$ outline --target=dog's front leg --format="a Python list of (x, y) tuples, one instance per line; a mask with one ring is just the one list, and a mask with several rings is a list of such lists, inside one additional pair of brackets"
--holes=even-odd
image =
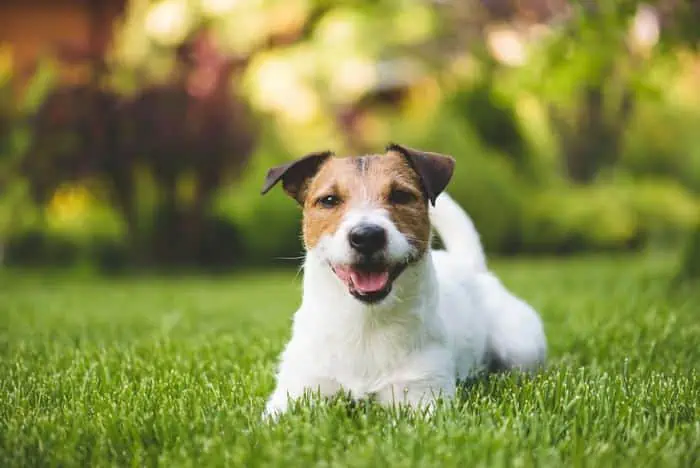
[(341, 390), (341, 386), (332, 379), (317, 377), (294, 375), (286, 375), (282, 372), (278, 377), (277, 385), (267, 402), (263, 417), (275, 419), (280, 415), (288, 410), (289, 401), (297, 400), (307, 395), (311, 397), (317, 396), (322, 397), (329, 397), (335, 395)]
[(376, 393), (376, 397), (380, 403), (386, 406), (401, 407), (408, 407), (420, 413), (425, 412), (428, 416), (434, 412), (438, 399), (443, 398), (449, 399), (453, 398), (456, 392), (456, 383), (453, 381), (423, 381), (394, 382), (388, 385)]
[(388, 384), (374, 394), (380, 403), (390, 406), (408, 406), (413, 409), (430, 414), (434, 411), (438, 399), (452, 399), (456, 393), (456, 379), (453, 360), (450, 353), (442, 347), (434, 347), (417, 353), (409, 357), (406, 361), (390, 378)]

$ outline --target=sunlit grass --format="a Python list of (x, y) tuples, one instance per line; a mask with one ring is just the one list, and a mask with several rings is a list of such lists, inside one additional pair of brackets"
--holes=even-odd
[(670, 258), (656, 258), (505, 262), (496, 267), (508, 285), (542, 311), (550, 342), (550, 367), (534, 380), (520, 380), (506, 376), (479, 382), (464, 390), (459, 402), (440, 409), (434, 422), (396, 418), (370, 405), (351, 407), (343, 401), (298, 410), (271, 427), (258, 419), (273, 382), (273, 362), (289, 334), (289, 319), (299, 301), (299, 282), (293, 271), (249, 274), (222, 278), (159, 278), (99, 279), (77, 276), (0, 272), (0, 466), (67, 465), (117, 465), (344, 466), (463, 466), (534, 465), (573, 466), (652, 465), (697, 466), (700, 455), (700, 386), (697, 378), (700, 355), (700, 297), (692, 291), (669, 293), (666, 279), (673, 275)]

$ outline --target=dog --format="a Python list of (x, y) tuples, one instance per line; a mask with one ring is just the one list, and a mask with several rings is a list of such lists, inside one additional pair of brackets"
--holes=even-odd
[[(445, 191), (454, 171), (455, 159), (447, 155), (422, 151), (393, 143), (388, 145), (384, 154), (338, 157), (329, 151), (313, 153), (269, 170), (261, 192), (265, 194), (280, 181), (285, 192), (303, 208), (303, 241), (306, 253), (303, 263), (303, 296), (293, 319), (292, 336), (280, 356), (274, 390), (266, 404), (264, 416), (275, 418), (287, 411), (289, 403), (311, 393), (327, 398), (342, 392), (354, 399), (372, 399), (386, 406), (401, 406), (433, 412), (438, 399), (453, 399), (459, 381), (475, 377), (479, 373), (517, 369), (530, 374), (540, 368), (546, 359), (547, 345), (541, 318), (531, 306), (509, 292), (494, 274), (489, 271), (478, 233), (469, 217)], [(434, 226), (445, 249), (431, 249)]]

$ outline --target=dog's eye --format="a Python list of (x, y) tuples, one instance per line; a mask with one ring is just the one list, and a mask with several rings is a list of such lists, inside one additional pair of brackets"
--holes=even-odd
[(411, 202), (415, 200), (415, 196), (410, 192), (404, 190), (398, 189), (392, 189), (389, 195), (389, 201), (394, 204), (406, 204)]
[(335, 195), (328, 195), (321, 197), (317, 200), (317, 204), (325, 208), (332, 208), (338, 206), (341, 202), (341, 198)]

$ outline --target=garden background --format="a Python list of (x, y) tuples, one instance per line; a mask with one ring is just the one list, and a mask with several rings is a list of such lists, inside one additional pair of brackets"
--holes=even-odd
[(450, 191), (475, 219), (489, 253), (501, 255), (533, 254), (560, 255), (589, 251), (621, 251), (683, 246), (699, 223), (700, 165), (700, 58), (697, 53), (698, 4), (673, 0), (650, 3), (631, 1), (569, 3), (562, 0), (430, 2), (423, 1), (340, 2), (211, 0), (54, 2), (3, 2), (0, 24), (0, 235), (4, 265), (89, 265), (105, 271), (139, 268), (229, 269), (236, 266), (280, 264), (280, 258), (299, 256), (299, 212), (279, 193), (257, 196), (267, 167), (326, 147), (342, 154), (381, 151), (388, 141), (451, 154), (459, 161)]

